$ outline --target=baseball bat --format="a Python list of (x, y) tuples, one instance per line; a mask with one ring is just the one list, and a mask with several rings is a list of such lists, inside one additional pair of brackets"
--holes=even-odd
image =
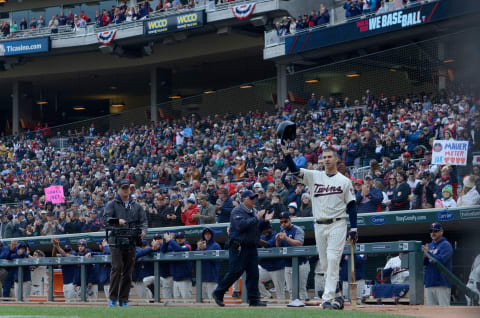
[(350, 254), (351, 260), (351, 283), (349, 284), (350, 288), (349, 287), (350, 292), (350, 296), (352, 307), (352, 308), (356, 308), (357, 304), (357, 285), (355, 277), (355, 261), (354, 246), (355, 244), (353, 240), (350, 240), (350, 244), (351, 256)]

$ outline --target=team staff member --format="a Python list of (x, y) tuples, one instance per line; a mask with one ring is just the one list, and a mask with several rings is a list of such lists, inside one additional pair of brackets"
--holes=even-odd
[[(136, 251), (134, 242), (127, 242), (120, 246), (116, 246), (116, 239), (113, 233), (109, 237), (109, 241), (112, 267), (110, 281), (111, 281), (109, 299), (109, 306), (114, 308), (119, 300), (119, 306), (128, 306), (128, 298), (130, 290), (133, 270), (134, 271)], [(148, 222), (146, 214), (143, 208), (135, 200), (130, 194), (130, 181), (123, 178), (120, 182), (118, 191), (115, 199), (109, 202), (105, 208), (104, 219), (104, 224), (108, 224), (109, 218), (119, 218), (119, 227), (140, 227), (142, 231), (141, 236), (142, 241), (146, 234), (148, 226)]]
[[(351, 228), (347, 237), (355, 243), (357, 239), (357, 215), (354, 191), (350, 180), (337, 171), (338, 156), (336, 149), (326, 148), (323, 152), (325, 171), (301, 169), (299, 175), (303, 177), (303, 183), (309, 187), (312, 197), (312, 208), (315, 221), (315, 235), (320, 264), (320, 272), (325, 273), (325, 288), (322, 297), (322, 309), (343, 309), (343, 298), (336, 294), (339, 277), (339, 266), (347, 235), (347, 227), (346, 218), (348, 212)], [(282, 146), (285, 157), (286, 163), (292, 173), (298, 173), (299, 169), (294, 163), (286, 147)]]
[[(202, 260), (202, 298), (212, 298), (212, 292), (216, 289), (218, 282), (218, 276), (220, 268), (220, 263), (216, 260)], [(214, 232), (212, 228), (206, 227), (202, 232), (202, 239), (197, 244), (197, 250), (221, 250), (220, 246), (215, 240), (215, 236)]]
[[(282, 212), (280, 215), (281, 232), (276, 235), (276, 247), (303, 246), (304, 240), (304, 231), (299, 227), (292, 224), (289, 212)], [(306, 287), (310, 266), (307, 257), (299, 257), (299, 299), (308, 299)], [(285, 261), (285, 279), (290, 298), (293, 299), (292, 288), (292, 259), (288, 257)]]
[[(31, 277), (30, 268), (28, 267), (24, 267), (23, 286), (23, 298), (24, 302), (30, 295), (31, 289)], [(11, 252), (10, 256), (10, 260), (18, 259), (23, 258), (28, 258), (29, 256), (27, 249), (27, 245), (24, 243), (19, 243), (16, 247), (14, 251)], [(18, 285), (18, 268), (15, 268), (14, 277), (15, 284), (14, 285), (14, 291), (17, 301), (18, 301), (20, 297)]]
[(260, 295), (258, 287), (259, 278), (257, 245), (259, 241), (259, 224), (262, 224), (262, 220), (265, 215), (265, 222), (270, 221), (273, 217), (273, 212), (266, 214), (264, 210), (257, 212), (254, 207), (257, 195), (249, 189), (241, 194), (242, 203), (233, 209), (230, 218), (229, 247), (229, 271), (212, 294), (212, 297), (219, 306), (224, 306), (223, 298), (225, 293), (234, 282), (246, 271), (246, 284), (249, 301), (250, 306), (266, 306), (265, 302), (260, 301)]
[[(433, 306), (437, 305), (444, 306), (450, 306), (451, 290), (451, 284), (445, 276), (439, 272), (426, 255), (425, 256), (424, 260), (425, 270), (425, 277), (426, 297), (427, 305)], [(430, 237), (433, 239), (431, 243), (422, 246), (423, 250), (442, 264), (449, 270), (452, 271), (452, 262), (453, 250), (451, 244), (443, 237), (444, 231), (442, 225), (436, 222), (430, 225)]]
[[(65, 299), (67, 303), (74, 301), (78, 298), (78, 294), (75, 290), (74, 281), (78, 271), (78, 267), (75, 265), (61, 265), (63, 281), (63, 292)], [(63, 249), (60, 247), (58, 239), (52, 239), (53, 246), (52, 253), (52, 257), (57, 257), (57, 254), (59, 254), (63, 257), (69, 257), (73, 256), (73, 251), (71, 245), (65, 245)]]

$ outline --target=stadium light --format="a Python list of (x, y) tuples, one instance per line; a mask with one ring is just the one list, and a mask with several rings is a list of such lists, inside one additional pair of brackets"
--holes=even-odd
[(120, 107), (124, 107), (125, 105), (126, 104), (122, 102), (118, 102), (116, 103), (112, 103), (111, 107), (120, 108)]
[(255, 86), (252, 84), (247, 84), (245, 85), (241, 85), (240, 88), (243, 89), (253, 88)]
[(455, 62), (455, 60), (453, 59), (447, 59), (442, 62), (446, 64)]
[(348, 78), (352, 78), (361, 76), (360, 75), (360, 73), (356, 72), (348, 72), (350, 73), (346, 73), (345, 76)]
[(47, 102), (45, 99), (41, 99), (37, 101), (36, 104), (39, 105), (43, 105), (48, 104), (48, 100)]
[(77, 106), (72, 108), (74, 109), (72, 110), (79, 111), (87, 109), (83, 106)]
[(170, 99), (180, 99), (181, 97), (181, 96), (177, 94), (178, 95), (174, 95), (167, 97)]
[(207, 90), (202, 93), (206, 94), (212, 94), (216, 92), (215, 90)]
[(304, 81), (306, 82), (304, 83), (312, 84), (313, 83), (317, 83), (320, 81), (317, 79), (309, 79)]

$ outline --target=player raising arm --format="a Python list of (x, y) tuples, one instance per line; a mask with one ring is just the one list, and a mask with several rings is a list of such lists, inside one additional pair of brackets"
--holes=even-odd
[(346, 218), (348, 213), (351, 227), (347, 238), (355, 243), (357, 239), (357, 215), (354, 191), (350, 180), (337, 171), (337, 163), (338, 159), (336, 150), (331, 148), (323, 149), (323, 159), (325, 167), (325, 171), (302, 169), (297, 168), (286, 148), (283, 145), (286, 163), (292, 173), (296, 174), (310, 190), (312, 201), (312, 210), (315, 224), (314, 224), (316, 243), (320, 263), (321, 271), (325, 273), (325, 289), (322, 298), (322, 309), (343, 309), (343, 300), (340, 294), (336, 295), (337, 284), (339, 279), (339, 266), (347, 236), (347, 223)]

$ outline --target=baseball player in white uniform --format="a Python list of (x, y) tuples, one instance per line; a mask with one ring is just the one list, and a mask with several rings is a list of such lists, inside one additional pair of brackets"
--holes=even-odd
[(384, 268), (384, 275), (386, 275), (390, 274), (391, 283), (394, 284), (408, 284), (409, 282), (409, 273), (408, 269), (402, 268), (401, 263), (400, 254), (399, 256), (393, 257), (388, 260)]
[[(480, 295), (480, 254), (479, 256), (478, 254), (473, 263), (472, 268), (467, 285), (467, 287), (468, 287)], [(472, 304), (472, 299), (469, 298), (471, 297), (466, 296), (468, 306), (480, 305), (480, 301), (476, 304)]]
[[(312, 208), (317, 249), (320, 263), (320, 272), (325, 273), (325, 288), (322, 297), (322, 309), (343, 309), (343, 300), (336, 292), (339, 276), (339, 265), (347, 237), (347, 212), (349, 217), (351, 227), (348, 238), (356, 242), (357, 238), (357, 216), (354, 191), (351, 181), (346, 177), (337, 171), (337, 164), (338, 158), (336, 150), (331, 148), (325, 148), (323, 152), (325, 171), (301, 169), (299, 175), (303, 177), (303, 183), (309, 188), (312, 199)], [(299, 170), (295, 165), (290, 155), (286, 154), (286, 163), (293, 174)], [(285, 153), (287, 148), (283, 147)]]

